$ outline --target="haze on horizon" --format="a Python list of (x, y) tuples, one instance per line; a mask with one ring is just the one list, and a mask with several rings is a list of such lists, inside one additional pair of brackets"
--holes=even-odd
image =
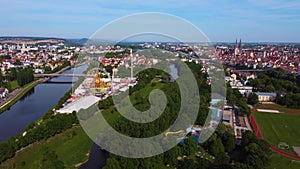
[(142, 2), (137, 0), (122, 1), (118, 0), (113, 1), (103, 0), (99, 1), (93, 0), (79, 0), (75, 1), (67, 0), (62, 1), (54, 0), (47, 0), (39, 1), (29, 0), (25, 1), (13, 0), (3, 0), (0, 15), (2, 22), (0, 22), (0, 36), (23, 36), (46, 37), (69, 38), (88, 38), (99, 29), (112, 21), (125, 16), (140, 12), (161, 12), (171, 14), (183, 18), (197, 26), (213, 42), (233, 42), (237, 38), (241, 38), (243, 42), (300, 42), (300, 36), (299, 32), (300, 28), (300, 1), (290, 0), (267, 0), (263, 1), (255, 0), (238, 1), (232, 0), (215, 0), (209, 1), (189, 0), (185, 1), (167, 0), (163, 1), (155, 0)]

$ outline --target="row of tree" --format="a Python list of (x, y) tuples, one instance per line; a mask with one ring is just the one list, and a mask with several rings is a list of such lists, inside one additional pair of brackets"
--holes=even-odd
[[(275, 101), (276, 103), (290, 107), (300, 107), (299, 98), (300, 100), (300, 75), (296, 75), (291, 73), (286, 72), (282, 69), (281, 68), (277, 68), (275, 69), (270, 69), (265, 72), (263, 72), (259, 73), (257, 78), (255, 79), (251, 79), (250, 81), (250, 85), (254, 87), (254, 91), (267, 92), (276, 92), (277, 96)], [(253, 96), (251, 99), (251, 103), (256, 100)]]
[(233, 106), (238, 106), (240, 110), (241, 113), (249, 115), (250, 114), (250, 110), (247, 104), (247, 100), (244, 96), (244, 95), (241, 94), (238, 89), (232, 89), (228, 83), (227, 92), (227, 104)]
[(20, 69), (17, 74), (17, 81), (19, 85), (19, 86), (23, 86), (33, 81), (34, 81), (34, 77), (33, 73), (34, 75), (32, 68), (28, 67), (29, 68)]
[(6, 88), (10, 91), (12, 90), (11, 81), (17, 80), (17, 82), (19, 86), (23, 86), (33, 81), (34, 79), (33, 73), (33, 69), (30, 65), (30, 67), (22, 68), (11, 68), (6, 70), (5, 75), (2, 75), (2, 73), (0, 73), (0, 86), (2, 86)]

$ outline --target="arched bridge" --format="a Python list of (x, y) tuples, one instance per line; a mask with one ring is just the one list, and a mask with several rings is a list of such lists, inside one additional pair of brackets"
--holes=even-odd
[(47, 77), (55, 77), (59, 76), (72, 77), (95, 77), (95, 75), (78, 74), (62, 74), (55, 73), (51, 74), (34, 74), (34, 77), (40, 78)]

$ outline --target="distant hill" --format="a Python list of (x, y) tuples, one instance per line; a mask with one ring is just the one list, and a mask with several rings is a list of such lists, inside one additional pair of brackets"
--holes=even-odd
[(76, 44), (79, 45), (83, 45), (89, 40), (86, 38), (83, 38), (79, 39), (65, 39), (70, 43)]
[(60, 43), (65, 43), (66, 41), (65, 39), (59, 38), (40, 37), (13, 37), (8, 36), (4, 37), (0, 37), (0, 43), (5, 44), (3, 43), (12, 44), (29, 44), (33, 45), (41, 43), (49, 43), (53, 44)]

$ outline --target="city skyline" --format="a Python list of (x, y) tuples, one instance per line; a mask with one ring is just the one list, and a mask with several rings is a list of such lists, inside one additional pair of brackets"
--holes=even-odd
[(213, 1), (208, 2), (204, 1), (200, 2), (193, 0), (182, 2), (170, 0), (161, 2), (156, 0), (139, 3), (139, 1), (104, 1), (98, 2), (93, 0), (89, 1), (70, 1), (68, 0), (60, 2), (56, 1), (20, 1), (15, 0), (2, 2), (2, 9), (0, 13), (2, 20), (0, 24), (1, 28), (1, 36), (23, 36), (46, 37), (69, 38), (88, 38), (99, 29), (112, 21), (122, 17), (136, 13), (145, 12), (159, 12), (166, 13), (180, 17), (190, 22), (203, 31), (212, 42), (231, 42), (240, 37), (245, 42), (299, 42), (300, 36), (297, 32), (300, 28), (299, 16), (300, 2), (294, 1), (270, 0), (262, 2), (255, 0), (250, 0), (242, 2), (230, 0), (228, 1)]

